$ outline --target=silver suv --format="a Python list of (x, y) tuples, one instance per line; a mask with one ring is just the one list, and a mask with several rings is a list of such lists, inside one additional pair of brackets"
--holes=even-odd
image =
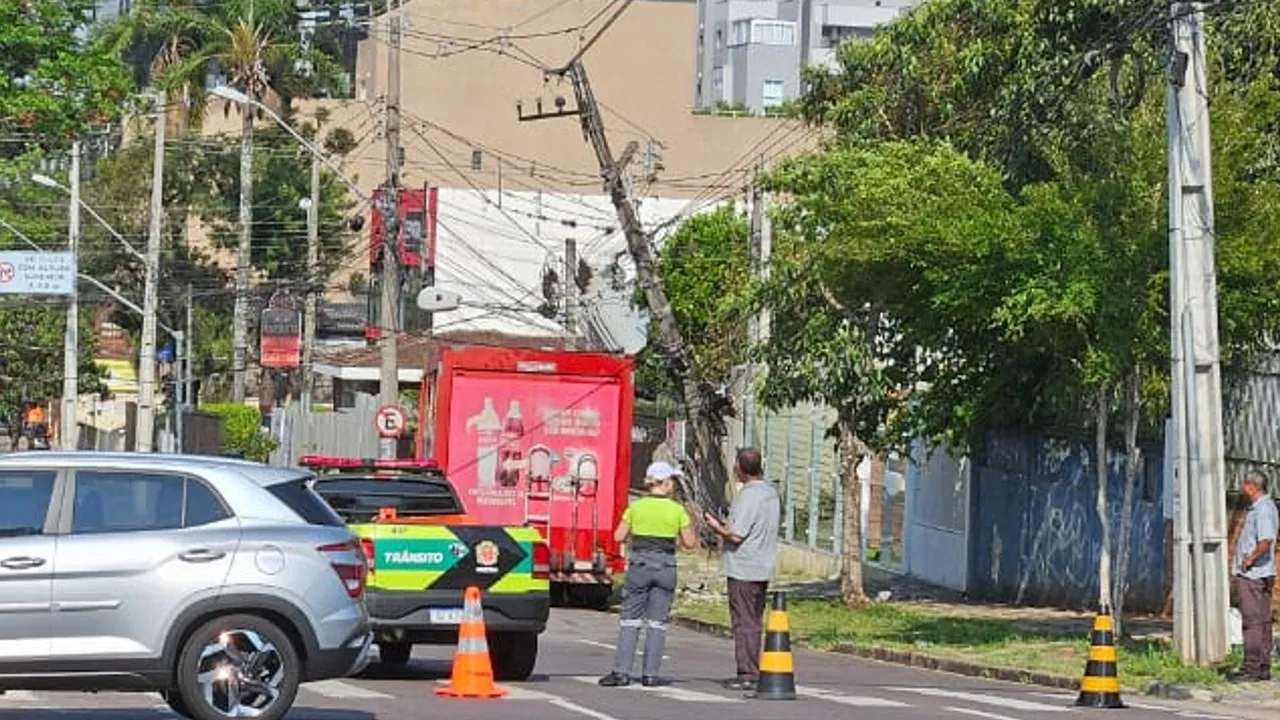
[(0, 455), (0, 690), (130, 690), (159, 692), (178, 715), (201, 720), (246, 716), (277, 720), (289, 710), (301, 683), (359, 673), (369, 661), (371, 634), (363, 597), (367, 566), (356, 537), (310, 486), (311, 473), (226, 458), (170, 455), (47, 452)]

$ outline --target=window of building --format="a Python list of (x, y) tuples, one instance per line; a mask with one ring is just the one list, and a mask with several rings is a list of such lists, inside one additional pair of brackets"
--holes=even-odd
[(722, 28), (717, 28), (715, 36), (715, 49), (720, 49), (724, 47), (724, 32)]
[(738, 46), (746, 44), (751, 41), (751, 28), (752, 20), (746, 19), (733, 22), (730, 44), (732, 46)]
[(767, 20), (752, 20), (752, 27), (751, 42), (760, 44), (789, 46), (795, 44), (795, 23), (787, 21)]
[(716, 97), (719, 97), (724, 87), (724, 82), (725, 70), (723, 66), (718, 66), (713, 69), (713, 79), (712, 84), (713, 92)]
[(777, 107), (782, 105), (784, 101), (784, 85), (783, 81), (775, 80), (765, 80), (763, 84), (762, 101), (762, 106), (765, 108)]

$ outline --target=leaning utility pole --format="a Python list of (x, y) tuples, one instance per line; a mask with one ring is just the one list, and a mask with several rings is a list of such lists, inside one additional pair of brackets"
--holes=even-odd
[(576, 349), (579, 331), (578, 324), (578, 288), (576, 280), (577, 274), (577, 255), (576, 240), (571, 238), (565, 240), (564, 279), (561, 285), (564, 289), (565, 317), (565, 327), (567, 332), (566, 347), (571, 350)]
[[(400, 283), (398, 263), (399, 240), (398, 171), (400, 164), (400, 63), (402, 12), (402, 0), (397, 0), (395, 9), (389, 12), (388, 88), (387, 96), (386, 151), (386, 183), (379, 199), (383, 209), (381, 257), (382, 263), (382, 275), (379, 319), (380, 371), (379, 395), (382, 406), (399, 405), (398, 365), (396, 336), (398, 328), (397, 311), (400, 306)], [(382, 438), (379, 449), (381, 458), (393, 458), (396, 454), (396, 440)]]
[(310, 413), (312, 405), (311, 398), (314, 382), (314, 347), (316, 339), (317, 312), (319, 289), (319, 231), (318, 222), (320, 199), (320, 165), (319, 156), (312, 152), (310, 200), (307, 209), (307, 230), (308, 234), (307, 255), (307, 286), (304, 310), (302, 359), (302, 377), (300, 399), (303, 413)]
[(727, 494), (728, 476), (719, 447), (719, 411), (715, 396), (700, 379), (691, 362), (675, 317), (657, 273), (652, 240), (642, 226), (608, 142), (603, 122), (580, 57), (591, 46), (588, 42), (567, 66), (548, 73), (568, 77), (574, 87), (577, 109), (525, 115), (522, 108), (517, 107), (520, 120), (527, 121), (572, 115), (579, 115), (583, 131), (595, 151), (606, 190), (617, 213), (626, 238), (628, 251), (636, 267), (638, 281), (645, 293), (649, 309), (658, 322), (659, 344), (668, 366), (679, 381), (678, 385), (687, 421), (692, 429), (693, 463), (701, 478), (693, 487), (694, 499), (709, 510), (722, 507)]
[[(771, 250), (771, 227), (766, 205), (766, 196), (759, 184), (759, 176), (764, 170), (764, 161), (762, 157), (751, 186), (751, 204), (750, 247), (751, 269), (753, 277), (762, 278), (766, 276)], [(743, 384), (742, 405), (744, 409), (743, 428), (743, 445), (756, 445), (756, 418), (755, 385), (759, 370), (755, 363), (747, 362)], [(770, 312), (766, 309), (761, 309), (758, 314), (749, 319), (749, 344), (753, 347), (768, 340), (771, 323)]]
[[(160, 249), (163, 212), (163, 189), (165, 142), (165, 95), (161, 93), (156, 109), (153, 173), (150, 203), (149, 229), (146, 256), (146, 276), (139, 358), (139, 387), (135, 450), (144, 453), (152, 452), (154, 439), (156, 356), (156, 334)], [(182, 351), (175, 347), (175, 354)]]
[(1228, 653), (1228, 571), (1223, 438), (1208, 97), (1202, 3), (1198, 2), (1171, 3), (1174, 48), (1169, 75), (1168, 110), (1172, 423), (1177, 445), (1174, 540), (1174, 638), (1183, 660), (1204, 666), (1222, 663)]
[[(78, 333), (79, 318), (78, 311), (78, 285), (74, 285), (68, 300), (64, 341), (64, 379), (59, 427), (61, 449), (75, 451), (78, 447), (78, 364), (79, 360)], [(69, 244), (73, 267), (78, 271), (80, 236), (80, 167), (81, 145), (77, 139), (72, 145), (70, 169)]]

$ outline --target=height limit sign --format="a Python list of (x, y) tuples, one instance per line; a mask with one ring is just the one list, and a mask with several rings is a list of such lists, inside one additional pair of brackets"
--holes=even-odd
[(388, 405), (378, 409), (374, 418), (375, 427), (380, 437), (387, 439), (398, 438), (403, 432), (407, 423), (404, 412), (398, 406)]

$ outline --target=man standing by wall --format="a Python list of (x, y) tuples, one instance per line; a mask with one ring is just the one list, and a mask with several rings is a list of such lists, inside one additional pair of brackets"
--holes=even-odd
[(1271, 653), (1273, 640), (1271, 603), (1276, 579), (1276, 541), (1280, 520), (1275, 502), (1269, 495), (1269, 480), (1263, 473), (1255, 470), (1244, 476), (1242, 491), (1249, 504), (1237, 545), (1232, 566), (1232, 577), (1242, 618), (1244, 657), (1240, 670), (1232, 675), (1232, 679), (1240, 681), (1270, 680), (1271, 674)]
[(743, 485), (732, 505), (727, 525), (711, 513), (703, 513), (706, 524), (722, 538), (722, 569), (727, 579), (730, 612), (734, 635), (737, 676), (725, 682), (726, 689), (754, 690), (759, 673), (759, 664), (762, 636), (762, 619), (766, 604), (766, 591), (775, 571), (781, 509), (777, 490), (763, 478), (761, 453), (757, 449), (748, 447), (738, 450), (734, 467), (735, 480)]

